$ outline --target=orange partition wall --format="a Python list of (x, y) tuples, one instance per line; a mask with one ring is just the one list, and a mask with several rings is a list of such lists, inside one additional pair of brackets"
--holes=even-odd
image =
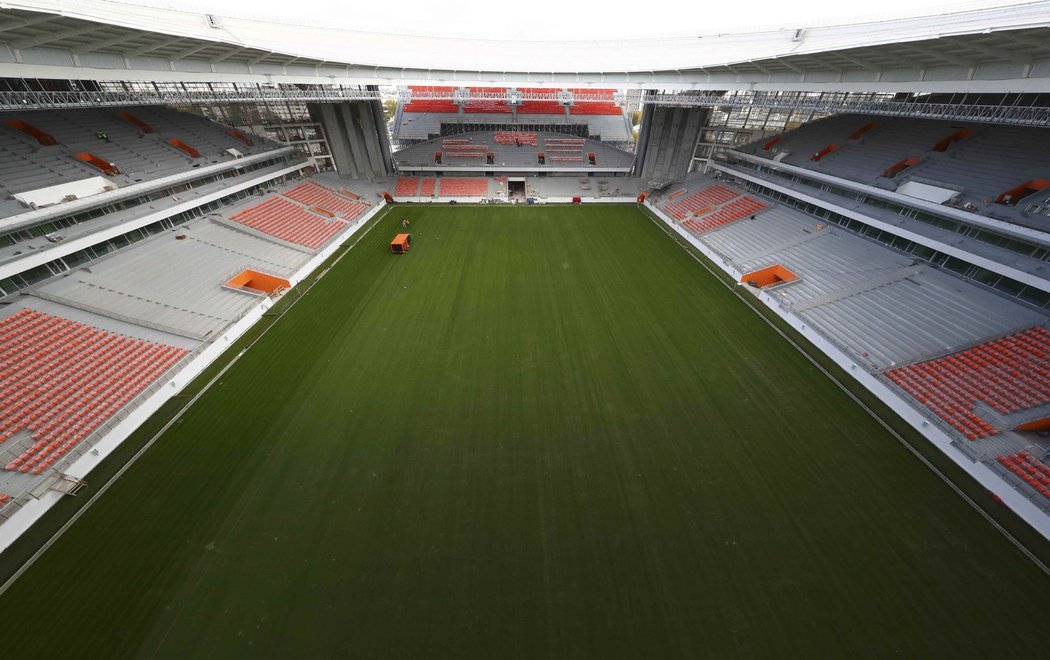
[[(1022, 198), (1050, 187), (1050, 180), (1044, 179), (1033, 179), (1000, 194), (995, 200), (1000, 203), (1008, 203), (1014, 205)], [(1009, 202), (1006, 201), (1009, 197)]]
[(53, 145), (57, 144), (57, 140), (49, 134), (31, 125), (24, 121), (16, 119), (9, 119), (4, 122), (9, 126), (25, 133), (36, 139), (40, 145)]
[(918, 157), (908, 157), (885, 169), (883, 173), (883, 176), (888, 178), (893, 177), (900, 172), (920, 162)]
[(269, 294), (277, 290), (290, 288), (290, 282), (286, 279), (259, 272), (248, 268), (237, 275), (227, 282), (227, 286), (235, 288), (247, 288), (263, 292)]
[(767, 151), (780, 142), (785, 139), (785, 135), (781, 134), (774, 137), (768, 141), (763, 145), (763, 150)]
[(81, 152), (73, 154), (73, 157), (97, 168), (106, 174), (112, 176), (120, 173), (116, 165), (89, 152)]
[(1050, 418), (1040, 420), (1036, 420), (1016, 426), (1014, 430), (1029, 431), (1045, 431), (1050, 430)]
[(795, 281), (799, 279), (797, 275), (780, 264), (777, 264), (772, 266), (748, 273), (744, 274), (741, 278), (740, 283), (754, 283), (760, 287), (764, 287), (782, 283)]
[(232, 129), (227, 133), (231, 136), (243, 142), (248, 146), (253, 146), (253, 140), (239, 131)]
[(186, 153), (192, 158), (199, 158), (200, 154), (197, 150), (176, 138), (169, 138), (167, 143), (181, 150)]
[(956, 142), (974, 135), (974, 131), (970, 129), (962, 129), (955, 132), (936, 143), (932, 148), (933, 151), (942, 152), (946, 151), (952, 144)]
[(814, 154), (811, 158), (812, 161), (820, 161), (821, 159), (839, 148), (839, 144), (830, 144)]
[(878, 125), (878, 121), (872, 121), (857, 129), (849, 136), (851, 140), (857, 140), (865, 134), (873, 129)]
[(119, 116), (124, 120), (137, 126), (143, 133), (148, 134), (153, 133), (153, 129), (151, 125), (129, 113), (125, 112)]

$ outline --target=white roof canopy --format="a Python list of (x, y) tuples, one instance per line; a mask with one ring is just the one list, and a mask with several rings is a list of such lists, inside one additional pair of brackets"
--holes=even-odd
[(923, 91), (1050, 91), (1050, 1), (921, 17), (855, 24), (722, 35), (557, 42), (459, 38), (382, 33), (276, 22), (257, 18), (209, 16), (201, 13), (95, 0), (0, 0), (0, 70), (6, 76), (126, 80), (246, 81), (356, 83), (427, 82), (461, 84), (485, 82), (716, 89), (904, 90), (923, 85)]

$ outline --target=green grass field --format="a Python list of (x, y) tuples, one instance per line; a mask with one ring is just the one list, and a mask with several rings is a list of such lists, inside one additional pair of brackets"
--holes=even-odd
[[(884, 657), (987, 656), (1042, 651), (1047, 577), (831, 382), (634, 207), (485, 208), (398, 207), (340, 261), (0, 598), (0, 633), (7, 657), (143, 657), (725, 656)], [(385, 249), (401, 213), (410, 215), (415, 242), (410, 255), (392, 256)]]

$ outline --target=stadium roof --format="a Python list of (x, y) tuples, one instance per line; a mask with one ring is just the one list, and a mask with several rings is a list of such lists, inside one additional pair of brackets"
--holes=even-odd
[(373, 83), (432, 82), (562, 83), (708, 89), (776, 89), (834, 91), (1050, 91), (1050, 1), (855, 24), (731, 34), (553, 42), (443, 37), (372, 32), (288, 23), (259, 18), (211, 16), (199, 12), (96, 0), (0, 0), (0, 64), (6, 76), (115, 80)]

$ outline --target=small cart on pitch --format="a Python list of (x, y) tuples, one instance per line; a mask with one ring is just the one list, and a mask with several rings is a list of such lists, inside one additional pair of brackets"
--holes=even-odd
[(402, 254), (408, 251), (411, 245), (411, 234), (403, 233), (395, 236), (390, 245), (391, 252), (395, 254)]

